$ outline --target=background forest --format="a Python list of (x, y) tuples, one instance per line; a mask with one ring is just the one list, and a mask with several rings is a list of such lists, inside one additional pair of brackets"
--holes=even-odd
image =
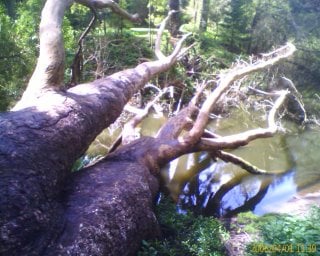
[[(201, 76), (208, 79), (217, 69), (225, 68), (241, 57), (250, 56), (268, 51), (288, 41), (293, 41), (298, 50), (293, 61), (287, 61), (284, 67), (273, 70), (269, 75), (285, 73), (295, 84), (308, 102), (318, 101), (319, 96), (313, 92), (318, 88), (320, 59), (320, 8), (316, 1), (310, 0), (288, 0), (284, 1), (266, 0), (225, 0), (181, 1), (153, 1), (141, 0), (137, 1), (119, 0), (119, 4), (130, 12), (139, 14), (141, 18), (140, 24), (133, 24), (124, 20), (120, 20), (108, 11), (98, 13), (98, 20), (83, 43), (83, 72), (81, 80), (85, 81), (95, 77), (102, 76), (124, 68), (133, 66), (145, 58), (152, 58), (152, 48), (154, 36), (154, 30), (166, 15), (169, 7), (181, 10), (172, 21), (170, 28), (171, 38), (168, 34), (166, 48), (170, 48), (174, 39), (182, 33), (189, 32), (194, 33), (190, 41), (197, 43), (187, 58), (179, 64), (190, 73), (187, 79), (183, 76), (185, 72), (179, 72), (179, 66), (175, 71), (174, 75), (158, 82), (162, 86), (178, 81), (183, 84), (191, 85), (192, 80)], [(37, 59), (38, 49), (34, 46), (38, 44), (38, 24), (40, 20), (40, 14), (44, 1), (38, 0), (1, 0), (0, 5), (0, 42), (1, 46), (0, 61), (0, 110), (6, 110), (20, 97)], [(67, 66), (71, 66), (77, 47), (76, 42), (91, 20), (92, 14), (89, 9), (79, 5), (71, 7), (64, 20), (64, 37), (66, 48)], [(66, 80), (70, 80), (70, 70), (67, 69)], [(123, 49), (133, 49), (128, 51)]]

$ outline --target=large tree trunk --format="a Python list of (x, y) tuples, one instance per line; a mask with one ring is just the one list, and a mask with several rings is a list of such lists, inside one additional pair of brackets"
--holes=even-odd
[[(153, 201), (158, 190), (158, 171), (162, 165), (185, 153), (201, 150), (214, 150), (219, 157), (232, 161), (232, 156), (224, 154), (221, 150), (225, 148), (235, 148), (248, 143), (255, 138), (271, 136), (277, 129), (273, 120), (269, 121), (270, 127), (240, 134), (240, 139), (213, 135), (209, 138), (202, 138), (203, 133), (209, 114), (217, 100), (232, 82), (252, 72), (271, 65), (283, 58), (287, 57), (294, 51), (287, 45), (283, 54), (273, 54), (271, 58), (257, 65), (235, 70), (222, 79), (219, 87), (205, 102), (197, 115), (198, 109), (195, 105), (199, 97), (164, 126), (156, 138), (142, 138), (118, 149), (99, 163), (75, 173), (70, 172), (73, 164), (85, 151), (97, 135), (120, 115), (124, 106), (132, 96), (137, 91), (150, 79), (159, 73), (169, 69), (178, 59), (182, 41), (178, 44), (176, 49), (168, 58), (157, 52), (160, 60), (141, 64), (135, 68), (123, 71), (90, 83), (78, 85), (66, 91), (62, 90), (64, 56), (61, 35), (61, 24), (64, 11), (73, 1), (48, 0), (42, 13), (47, 19), (42, 19), (40, 33), (40, 55), (38, 64), (24, 96), (11, 112), (1, 113), (0, 126), (0, 251), (0, 255), (133, 255), (139, 247), (141, 240), (153, 237), (159, 234), (157, 223), (153, 210)], [(121, 15), (136, 19), (118, 8), (114, 1), (100, 0), (78, 0), (91, 8), (109, 7)], [(194, 127), (183, 137), (179, 136), (182, 130), (190, 126), (190, 117), (197, 116)], [(283, 101), (285, 94), (281, 94), (272, 116)]]
[[(87, 195), (87, 198), (80, 198), (81, 193), (85, 193), (77, 184), (76, 180), (81, 180), (81, 175), (75, 175), (70, 173), (73, 164), (86, 150), (95, 137), (105, 128), (115, 121), (130, 98), (149, 80), (157, 74), (170, 68), (177, 61), (179, 49), (169, 56), (153, 62), (143, 63), (136, 67), (87, 84), (81, 84), (66, 91), (62, 90), (64, 54), (61, 36), (61, 25), (64, 9), (74, 1), (64, 1), (48, 0), (43, 10), (40, 28), (40, 55), (36, 69), (22, 98), (11, 112), (1, 114), (0, 125), (1, 142), (0, 147), (0, 210), (1, 214), (0, 225), (0, 254), (31, 255), (49, 254), (48, 244), (54, 251), (60, 251), (59, 247), (53, 245), (53, 241), (59, 241), (68, 249), (61, 249), (63, 255), (69, 250), (71, 254), (76, 255), (72, 250), (83, 250), (79, 230), (91, 229), (85, 225), (90, 222), (97, 229), (90, 239), (90, 230), (83, 233), (92, 244), (98, 243), (98, 229), (107, 237), (100, 237), (104, 244), (110, 244), (101, 249), (97, 244), (96, 249), (101, 254), (119, 255), (118, 252), (124, 252), (128, 249), (128, 253), (136, 250), (141, 240), (157, 234), (156, 221), (151, 209), (153, 200), (158, 184), (148, 171), (148, 167), (131, 161), (122, 164), (117, 160), (118, 168), (106, 167), (106, 172), (102, 171), (101, 166), (96, 168), (98, 174), (96, 179), (89, 175), (89, 170), (85, 171), (89, 177), (83, 179), (88, 182), (87, 190), (101, 196)], [(93, 1), (96, 7), (111, 3), (111, 8), (116, 8), (112, 1)], [(91, 216), (106, 212), (103, 216), (104, 220), (98, 218), (94, 220)], [(129, 180), (136, 185), (126, 187), (125, 180)], [(121, 238), (128, 242), (114, 245)], [(70, 188), (67, 193), (64, 189), (68, 183)], [(81, 1), (92, 7), (90, 1)], [(110, 189), (114, 193), (106, 195)], [(93, 215), (87, 216), (91, 209)], [(117, 175), (123, 179), (116, 180)], [(104, 186), (102, 180), (108, 182)], [(76, 217), (80, 212), (82, 216)], [(111, 162), (108, 166), (114, 166)]]

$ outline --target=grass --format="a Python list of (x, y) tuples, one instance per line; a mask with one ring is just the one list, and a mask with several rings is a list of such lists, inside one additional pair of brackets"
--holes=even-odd
[[(235, 233), (245, 233), (248, 238), (248, 242), (244, 254), (245, 256), (284, 255), (315, 256), (320, 254), (320, 207), (313, 207), (309, 214), (305, 217), (294, 216), (283, 214), (269, 214), (259, 217), (250, 212), (240, 213), (232, 224), (231, 229), (238, 231)], [(190, 212), (183, 214), (179, 214), (174, 203), (165, 197), (156, 208), (156, 212), (161, 227), (163, 238), (156, 240), (143, 241), (141, 249), (137, 255), (142, 256), (215, 256), (227, 255), (226, 250), (224, 245), (230, 237), (229, 233), (225, 228), (221, 221), (212, 217), (197, 216)]]
[(250, 256), (255, 255), (306, 255), (311, 256), (320, 255), (320, 225), (319, 221), (320, 215), (320, 207), (313, 207), (307, 216), (303, 217), (279, 214), (268, 214), (259, 218), (251, 213), (243, 213), (238, 216), (236, 224), (244, 226), (243, 230), (248, 233), (250, 237), (255, 237), (254, 241), (248, 244), (246, 255)]
[(186, 214), (178, 214), (174, 204), (167, 199), (163, 199), (157, 207), (156, 211), (163, 235), (163, 239), (160, 240), (144, 241), (138, 256), (183, 256), (187, 255), (194, 256), (216, 256), (225, 255), (224, 243), (229, 237), (228, 233), (223, 226), (220, 221), (212, 217), (208, 217), (196, 216), (190, 212)]

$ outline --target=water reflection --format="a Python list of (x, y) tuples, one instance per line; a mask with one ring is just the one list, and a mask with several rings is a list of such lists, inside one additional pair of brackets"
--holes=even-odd
[(283, 207), (283, 203), (287, 201), (292, 198), (292, 196), (296, 194), (298, 186), (295, 182), (296, 171), (293, 170), (279, 178), (274, 179), (274, 180), (270, 185), (266, 194), (262, 200), (256, 205), (254, 209), (254, 213), (258, 215), (262, 215), (267, 212), (275, 212)]
[(179, 198), (179, 204), (182, 209), (190, 209), (199, 214), (221, 217), (222, 216), (230, 216), (243, 211), (251, 210), (258, 214), (264, 214), (272, 209), (267, 209), (269, 205), (277, 203), (279, 204), (283, 201), (294, 195), (296, 191), (296, 186), (294, 182), (294, 170), (288, 172), (282, 175), (263, 175), (259, 176), (249, 174), (245, 172), (239, 172), (235, 166), (221, 162), (217, 162), (212, 164), (198, 175), (194, 176), (185, 186)]
[[(294, 124), (288, 123), (284, 125), (288, 133), (276, 135), (272, 138), (256, 140), (249, 145), (231, 152), (241, 157), (261, 168), (267, 170), (288, 170), (284, 175), (251, 175), (237, 166), (219, 161), (215, 161), (206, 153), (198, 153), (186, 155), (171, 162), (162, 172), (163, 179), (172, 197), (179, 203), (181, 212), (188, 208), (205, 215), (226, 216), (235, 214), (241, 211), (251, 210), (260, 215), (270, 212), (289, 212), (295, 206), (301, 203), (301, 208), (306, 208), (302, 203), (306, 198), (308, 202), (320, 203), (320, 169), (318, 164), (320, 157), (320, 129), (307, 129), (300, 131)], [(259, 112), (251, 113), (239, 110), (231, 113), (229, 118), (212, 121), (207, 127), (222, 135), (235, 134), (256, 127), (265, 125), (265, 116)], [(166, 121), (166, 117), (153, 114), (141, 123), (141, 132), (143, 136), (155, 136), (162, 124)], [(110, 137), (116, 137), (120, 132), (106, 130), (91, 146), (98, 152), (106, 151), (110, 143)]]
[[(308, 129), (301, 131), (294, 124), (285, 123), (287, 134), (280, 134), (272, 138), (258, 140), (245, 147), (231, 151), (235, 154), (263, 169), (272, 171), (279, 170), (283, 171), (288, 170), (282, 175), (251, 175), (237, 166), (219, 161), (215, 162), (207, 153), (190, 154), (179, 159), (168, 165), (167, 169), (163, 171), (164, 180), (173, 198), (177, 200), (181, 211), (190, 209), (199, 214), (215, 216), (230, 216), (240, 212), (250, 210), (259, 215), (271, 212), (285, 212), (290, 213), (292, 206), (297, 205), (297, 199), (301, 204), (311, 192), (313, 202), (320, 202), (320, 171), (318, 163), (320, 156), (319, 146), (320, 142), (320, 130)], [(211, 123), (208, 127), (222, 135), (235, 133), (258, 126), (263, 126), (263, 119), (259, 113), (240, 113), (242, 122), (238, 123), (239, 118), (234, 119), (232, 115), (227, 119), (220, 119)], [(239, 116), (238, 112), (233, 115)]]

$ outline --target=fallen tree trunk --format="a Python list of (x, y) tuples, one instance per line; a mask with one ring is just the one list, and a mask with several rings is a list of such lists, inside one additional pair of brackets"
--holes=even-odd
[[(1, 114), (0, 125), (1, 142), (0, 147), (0, 210), (1, 214), (0, 225), (0, 253), (18, 255), (40, 255), (45, 252), (49, 245), (59, 237), (68, 224), (66, 210), (69, 206), (61, 202), (65, 200), (65, 187), (70, 179), (72, 165), (86, 150), (95, 137), (105, 128), (115, 121), (122, 111), (124, 106), (132, 96), (136, 92), (149, 80), (157, 74), (170, 68), (177, 61), (181, 43), (173, 54), (160, 60), (141, 64), (135, 68), (123, 71), (90, 83), (78, 85), (64, 92), (61, 84), (63, 73), (60, 68), (64, 61), (61, 29), (61, 25), (64, 9), (74, 1), (63, 2), (52, 0), (48, 0), (41, 15), (47, 19), (42, 19), (40, 38), (40, 55), (36, 69), (23, 97), (11, 111)], [(153, 178), (147, 177), (145, 183), (136, 190), (151, 194), (145, 201), (149, 203), (156, 190), (157, 184), (153, 190), (148, 192), (148, 183)], [(137, 229), (129, 239), (147, 237), (139, 228), (140, 223), (135, 223)], [(122, 228), (114, 223), (116, 229), (119, 233)], [(137, 243), (132, 242), (133, 248), (137, 249)], [(133, 164), (132, 172), (139, 167)], [(148, 223), (155, 222), (155, 218), (152, 214), (152, 219)], [(55, 24), (54, 33), (51, 34), (53, 24)], [(140, 172), (146, 172), (145, 166)], [(90, 190), (96, 186), (93, 182)], [(131, 166), (123, 172), (130, 171)], [(114, 1), (100, 1), (108, 3)], [(100, 252), (103, 256), (106, 251)]]
[[(217, 151), (216, 157), (222, 156), (221, 149), (240, 146), (260, 137), (271, 136), (277, 129), (273, 125), (267, 136), (264, 130), (255, 130), (253, 136), (237, 141), (237, 135), (233, 138), (202, 138), (208, 117), (216, 101), (234, 80), (252, 72), (269, 66), (282, 59), (291, 55), (294, 50), (292, 46), (288, 45), (269, 60), (264, 60), (263, 64), (229, 72), (226, 76), (221, 78), (220, 85), (205, 102), (201, 108), (197, 107), (198, 97), (163, 127), (156, 138), (142, 138), (120, 148), (98, 163), (75, 173), (70, 172), (72, 165), (85, 151), (97, 135), (120, 115), (124, 106), (136, 91), (155, 75), (168, 69), (177, 61), (181, 48), (182, 40), (171, 55), (166, 57), (158, 53), (161, 60), (139, 64), (136, 68), (123, 71), (90, 83), (78, 85), (66, 91), (62, 89), (63, 74), (61, 67), (63, 60), (61, 33), (61, 25), (64, 9), (74, 1), (66, 1), (48, 0), (43, 12), (46, 16), (51, 9), (50, 20), (42, 19), (40, 39), (40, 56), (36, 70), (22, 99), (11, 112), (1, 113), (0, 126), (1, 141), (0, 148), (0, 254), (9, 255), (133, 255), (139, 247), (141, 240), (157, 236), (159, 231), (153, 209), (153, 201), (159, 188), (158, 177), (159, 168), (171, 160), (185, 153), (203, 150)], [(108, 3), (121, 14), (112, 1), (78, 1), (95, 8), (105, 7)], [(192, 118), (195, 118), (195, 124), (188, 134), (181, 135), (182, 131), (190, 128)], [(284, 99), (282, 98), (271, 113), (273, 117)], [(47, 38), (53, 27), (55, 32)]]

